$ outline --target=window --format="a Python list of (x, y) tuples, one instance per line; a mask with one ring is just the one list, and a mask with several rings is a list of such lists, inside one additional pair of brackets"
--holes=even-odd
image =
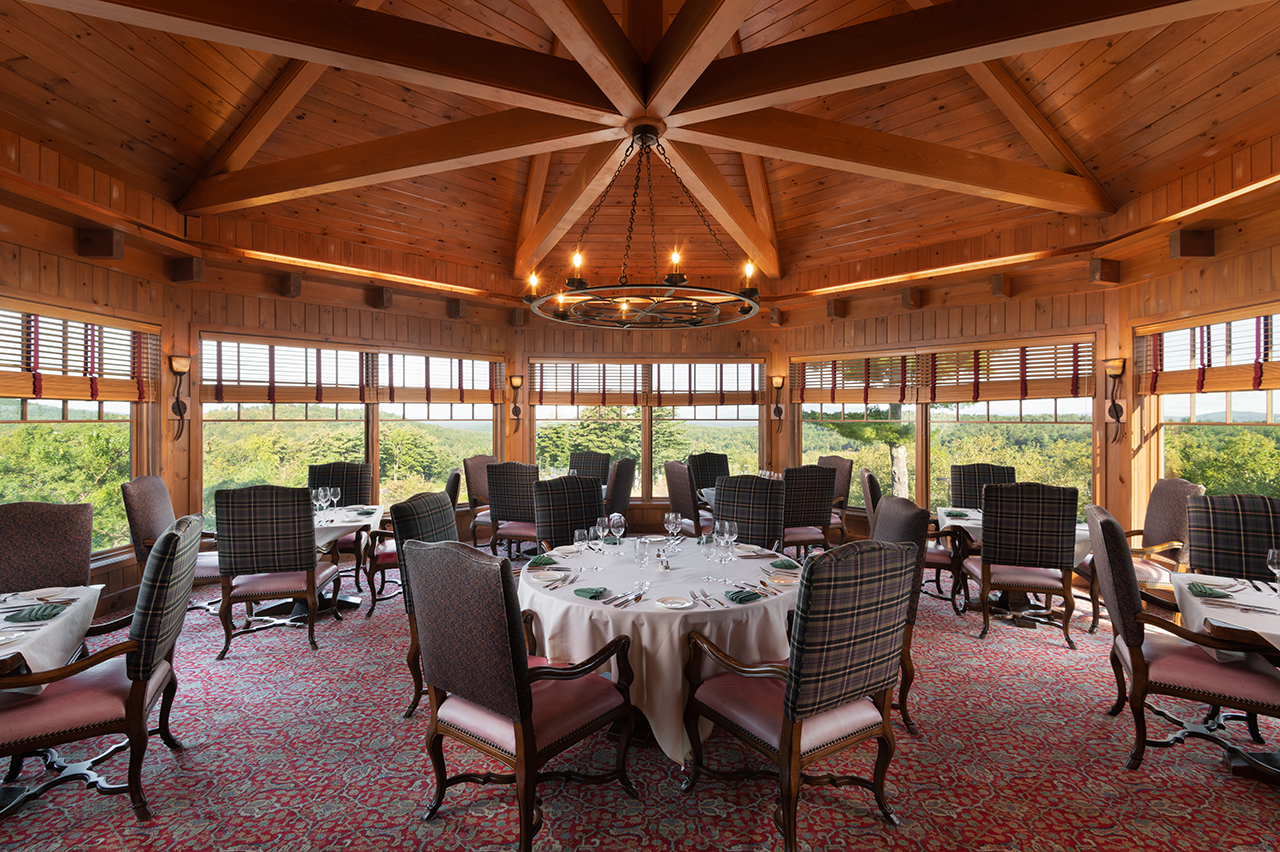
[[(801, 406), (802, 464), (815, 464), (821, 456), (837, 455), (852, 459), (855, 472), (866, 466), (875, 475), (886, 495), (914, 498), (916, 412), (913, 404), (888, 403), (866, 405), (861, 403), (825, 404), (807, 403)], [(849, 494), (850, 505), (861, 507), (864, 503), (861, 489), (855, 475)]]
[(624, 457), (636, 458), (638, 467), (633, 496), (666, 497), (665, 462), (708, 450), (728, 453), (732, 473), (754, 473), (760, 468), (760, 389), (763, 365), (756, 363), (573, 363), (536, 361), (531, 367), (530, 399), (535, 423), (535, 459), (540, 466), (567, 470), (570, 451), (592, 450), (609, 454), (612, 461)]
[(130, 542), (120, 486), (133, 476), (132, 442), (133, 404), (154, 398), (159, 365), (159, 340), (151, 326), (107, 327), (69, 310), (65, 316), (50, 316), (43, 305), (39, 315), (22, 309), (20, 303), (0, 302), (0, 502), (35, 501), (61, 503), (90, 503), (94, 506), (93, 548), (98, 551)]
[[(384, 504), (401, 501), (424, 491), (442, 491), (452, 469), (461, 468), (464, 459), (474, 455), (487, 455), (493, 453), (495, 413), (493, 405), (474, 403), (380, 403), (379, 408), (379, 477), (381, 500)], [(465, 476), (460, 487), (459, 503), (467, 501)]]
[(1162, 476), (1180, 477), (1205, 486), (1207, 494), (1255, 494), (1280, 498), (1280, 427), (1276, 413), (1280, 369), (1273, 361), (1274, 329), (1278, 316), (1271, 314), (1252, 315), (1224, 315), (1217, 321), (1190, 328), (1163, 327), (1141, 330), (1134, 349), (1138, 388), (1158, 403)]

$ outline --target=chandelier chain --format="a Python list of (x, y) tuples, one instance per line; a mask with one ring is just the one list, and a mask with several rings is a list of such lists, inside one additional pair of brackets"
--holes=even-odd
[(651, 243), (653, 270), (653, 276), (656, 282), (659, 275), (658, 255), (656, 241), (656, 219), (657, 215), (653, 197), (653, 188), (651, 170), (651, 153), (647, 145), (645, 150), (646, 164), (646, 171), (651, 230)]
[(701, 207), (696, 201), (671, 162), (665, 148), (660, 140), (656, 144), (656, 148), (664, 163), (676, 180), (678, 185), (699, 217), (703, 225), (712, 237), (726, 259), (729, 263), (730, 268), (734, 267), (733, 259), (729, 254), (722, 241), (713, 229)]
[[(636, 146), (634, 137), (626, 148), (619, 164), (608, 184), (589, 213), (588, 218), (580, 232), (577, 242), (579, 250), (586, 234), (593, 223), (598, 213), (605, 202), (616, 181), (627, 164)], [(566, 263), (561, 266), (560, 274), (562, 274)], [(625, 262), (623, 268), (625, 272)]]
[(622, 262), (620, 273), (618, 280), (620, 284), (624, 285), (628, 284), (628, 269), (629, 257), (633, 236), (641, 172), (648, 152), (648, 145), (642, 141), (640, 151), (637, 157), (636, 172), (633, 187), (632, 199)]

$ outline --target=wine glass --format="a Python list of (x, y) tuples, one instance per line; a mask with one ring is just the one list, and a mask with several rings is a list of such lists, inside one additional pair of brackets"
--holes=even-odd
[(329, 489), (329, 496), (335, 508), (340, 505), (341, 491), (340, 487), (331, 486)]
[(311, 489), (311, 496), (314, 509), (316, 513), (323, 511), (324, 505), (324, 501), (321, 496), (322, 489), (318, 487)]
[(1277, 585), (1276, 584), (1277, 596), (1280, 597), (1280, 549), (1269, 549), (1267, 557), (1267, 566), (1270, 571), (1276, 575)]
[(729, 560), (736, 558), (734, 551), (735, 543), (738, 537), (739, 532), (737, 521), (725, 520), (726, 554)]
[(601, 552), (603, 552), (606, 537), (609, 533), (609, 518), (603, 516), (596, 519), (595, 529), (597, 529)]
[(615, 513), (609, 519), (609, 528), (613, 535), (620, 543), (626, 529), (626, 521), (624, 516), (620, 513)]
[(728, 561), (725, 554), (728, 544), (728, 522), (722, 519), (716, 519), (713, 525), (713, 536), (716, 555), (713, 561), (724, 563)]
[(633, 560), (639, 569), (642, 571), (649, 560), (649, 541), (643, 537), (632, 538), (633, 546)]
[(586, 548), (588, 540), (587, 529), (576, 529), (573, 533), (573, 542), (577, 553), (582, 553)]

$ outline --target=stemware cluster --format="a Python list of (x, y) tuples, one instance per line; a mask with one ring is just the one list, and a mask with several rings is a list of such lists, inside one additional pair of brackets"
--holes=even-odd
[(704, 554), (709, 561), (720, 563), (726, 563), (735, 559), (734, 550), (735, 543), (739, 533), (737, 521), (718, 519), (714, 521), (709, 544), (704, 545)]
[(341, 496), (341, 489), (338, 487), (322, 487), (316, 487), (311, 489), (311, 495), (314, 508), (318, 512), (323, 511), (331, 506), (335, 506), (339, 503)]

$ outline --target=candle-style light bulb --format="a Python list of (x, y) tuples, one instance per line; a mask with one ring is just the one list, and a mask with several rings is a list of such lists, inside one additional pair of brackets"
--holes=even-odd
[(536, 273), (531, 273), (528, 280), (531, 288), (536, 291), (536, 288), (538, 284), (538, 278)]
[(754, 266), (751, 261), (747, 261), (744, 268), (745, 274), (748, 279), (751, 278), (754, 272)]
[(558, 294), (558, 303), (563, 306), (564, 298), (564, 293), (562, 292)]
[(678, 270), (680, 262), (680, 255), (678, 251), (673, 251), (671, 255), (671, 260), (674, 267)]
[(575, 251), (572, 259), (575, 269), (579, 269), (582, 264), (582, 257), (580, 253)]

